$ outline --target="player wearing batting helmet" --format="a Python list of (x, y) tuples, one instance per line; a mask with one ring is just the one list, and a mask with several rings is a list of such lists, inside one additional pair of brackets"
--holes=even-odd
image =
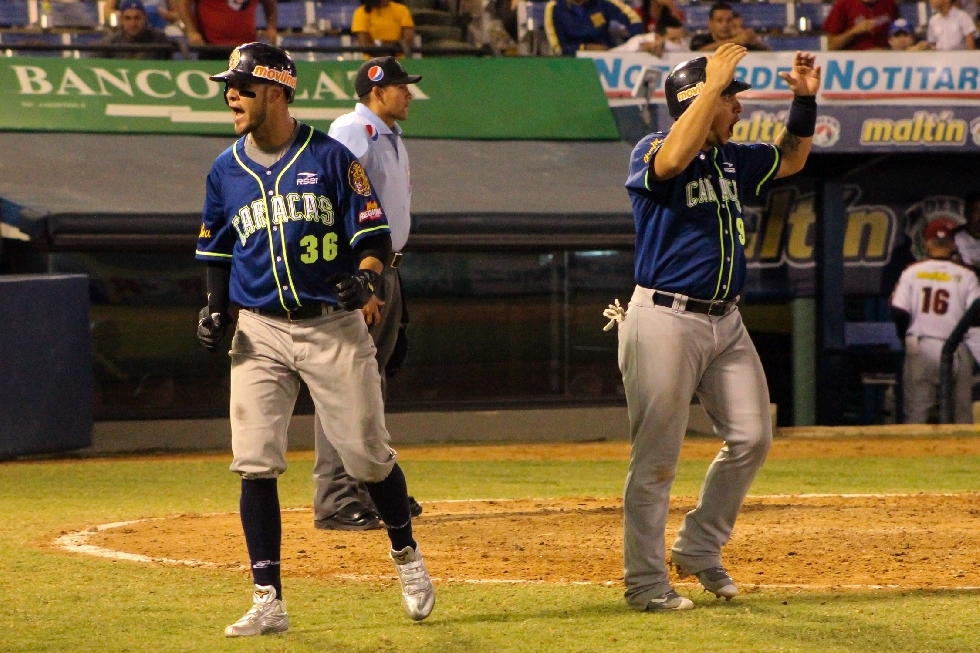
[(744, 201), (762, 195), (771, 181), (800, 171), (812, 146), (820, 73), (811, 54), (796, 53), (792, 70), (780, 75), (795, 95), (787, 122), (774, 144), (741, 145), (729, 142), (742, 109), (736, 95), (750, 86), (734, 78), (737, 65), (747, 53), (743, 46), (724, 43), (711, 58), (700, 57), (678, 65), (664, 82), (669, 109), (676, 122), (669, 131), (649, 134), (633, 149), (627, 183), (636, 227), (635, 290), (619, 330), (619, 360), (627, 396), (632, 448), (624, 495), (624, 566), (627, 604), (642, 611), (690, 610), (694, 604), (674, 591), (669, 580), (664, 545), (670, 490), (687, 424), (691, 398), (697, 394), (725, 444), (708, 471), (697, 507), (687, 515), (672, 548), (672, 562), (682, 575), (695, 575), (707, 591), (729, 599), (739, 591), (721, 563), (721, 547), (728, 541), (743, 499), (768, 452), (772, 436), (767, 385), (761, 362), (743, 324), (737, 306), (746, 275)]
[[(923, 233), (927, 259), (913, 264), (904, 270), (893, 293), (891, 304), (898, 335), (905, 345), (903, 373), (903, 409), (906, 423), (927, 423), (930, 411), (936, 402), (940, 379), (940, 365), (942, 349), (947, 339), (973, 302), (980, 297), (980, 285), (973, 270), (951, 260), (957, 249), (952, 236), (956, 223), (937, 220), (927, 225)], [(954, 416), (956, 423), (972, 424), (972, 373), (973, 361), (966, 344), (961, 343), (954, 354), (953, 367), (953, 394)]]
[(201, 311), (197, 336), (204, 347), (217, 351), (229, 322), (230, 304), (241, 307), (231, 347), (230, 405), (233, 457), (231, 469), (241, 475), (241, 518), (255, 586), (252, 609), (224, 631), (227, 636), (252, 636), (289, 629), (280, 578), (281, 521), (276, 478), (285, 471), (286, 431), (302, 380), (310, 390), (325, 435), (353, 477), (364, 483), (387, 528), (406, 612), (414, 621), (426, 618), (434, 607), (435, 592), (413, 534), (405, 477), (389, 444), (375, 349), (360, 309), (374, 296), (391, 252), (390, 229), (378, 198), (361, 164), (347, 148), (320, 131), (293, 120), (287, 109), (297, 87), (296, 66), (283, 50), (257, 42), (235, 48), (226, 71), (211, 78), (226, 83), (224, 96), (240, 138), (216, 159), (207, 178), (205, 206), (196, 257), (207, 264), (208, 305)]

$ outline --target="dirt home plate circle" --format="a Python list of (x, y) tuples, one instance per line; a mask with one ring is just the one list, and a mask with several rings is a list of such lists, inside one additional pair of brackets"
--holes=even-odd
[[(726, 563), (744, 592), (784, 587), (815, 590), (891, 588), (900, 589), (980, 588), (980, 513), (977, 493), (948, 494), (883, 494), (750, 496), (745, 503), (738, 527), (726, 551)], [(417, 527), (425, 534), (427, 562), (435, 579), (440, 581), (622, 585), (622, 500), (582, 498), (427, 502)], [(91, 529), (59, 538), (62, 549), (67, 541), (87, 547), (84, 552), (153, 561), (196, 565), (243, 572), (238, 513), (184, 515), (130, 522), (99, 530)], [(383, 555), (388, 543), (383, 534), (314, 530), (308, 507), (283, 511), (283, 563), (288, 575), (318, 579), (373, 580), (395, 577)], [(693, 496), (672, 499), (666, 538), (673, 538), (684, 514), (697, 503)], [(680, 588), (693, 588), (697, 585), (674, 578)]]

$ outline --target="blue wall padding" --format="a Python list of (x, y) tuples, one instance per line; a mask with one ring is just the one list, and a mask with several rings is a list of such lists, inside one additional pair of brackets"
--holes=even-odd
[(88, 278), (84, 275), (0, 275), (0, 460), (21, 455), (72, 450), (91, 446), (93, 419), (93, 387), (92, 354), (89, 320), (89, 295)]

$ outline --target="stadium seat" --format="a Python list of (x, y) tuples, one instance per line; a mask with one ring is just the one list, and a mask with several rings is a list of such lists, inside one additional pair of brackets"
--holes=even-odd
[[(295, 2), (278, 2), (277, 29), (282, 30), (300, 30), (309, 25), (314, 24), (314, 15), (310, 2), (301, 1)], [(258, 29), (264, 29), (267, 24), (263, 7), (260, 3), (255, 14)]]
[(416, 25), (433, 25), (452, 26), (456, 24), (455, 18), (450, 12), (426, 9), (412, 9), (412, 14), (413, 20)]
[(50, 11), (47, 17), (47, 27), (56, 28), (96, 28), (100, 26), (98, 4), (93, 2), (51, 2)]
[[(742, 17), (744, 26), (759, 31), (781, 31), (789, 24), (789, 18), (786, 3), (778, 2), (763, 2), (759, 3), (741, 3), (733, 5), (733, 10)], [(699, 3), (682, 7), (686, 15), (686, 27), (691, 31), (706, 31), (711, 7), (711, 3)]]
[(315, 61), (334, 60), (349, 57), (351, 53), (333, 53), (293, 51), (295, 48), (314, 47), (351, 46), (350, 36), (330, 36), (320, 37), (290, 36), (286, 35), (280, 38), (279, 46), (288, 51), (295, 60), (308, 61)]
[(66, 56), (66, 52), (61, 50), (38, 51), (16, 50), (17, 44), (31, 45), (50, 45), (55, 46), (70, 45), (68, 34), (46, 33), (20, 33), (0, 32), (0, 49), (5, 51), (6, 56), (38, 56), (61, 57)]
[(17, 0), (0, 0), (0, 26), (7, 27), (24, 27), (30, 25), (30, 14), (27, 1)]
[(762, 35), (760, 38), (775, 51), (790, 51), (819, 52), (821, 49), (821, 37), (817, 35), (798, 36), (794, 35)]
[(741, 15), (745, 27), (758, 31), (782, 31), (788, 24), (787, 4), (777, 2), (765, 3), (742, 3), (735, 6), (735, 11)]
[(357, 2), (323, 2), (319, 1), (315, 3), (315, 18), (319, 27), (321, 21), (327, 21), (328, 25), (324, 29), (344, 31), (349, 31), (351, 24), (354, 11), (361, 5)]

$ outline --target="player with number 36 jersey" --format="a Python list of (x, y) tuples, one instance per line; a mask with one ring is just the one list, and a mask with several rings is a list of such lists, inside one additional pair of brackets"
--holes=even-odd
[(270, 169), (255, 163), (245, 153), (244, 136), (217, 158), (207, 178), (206, 202), (196, 257), (202, 261), (231, 261), (230, 300), (238, 305), (269, 310), (292, 311), (309, 302), (337, 303), (333, 286), (322, 282), (334, 274), (358, 268), (353, 249), (363, 237), (389, 231), (384, 212), (360, 163), (346, 147), (314, 128), (302, 124), (291, 149)]

